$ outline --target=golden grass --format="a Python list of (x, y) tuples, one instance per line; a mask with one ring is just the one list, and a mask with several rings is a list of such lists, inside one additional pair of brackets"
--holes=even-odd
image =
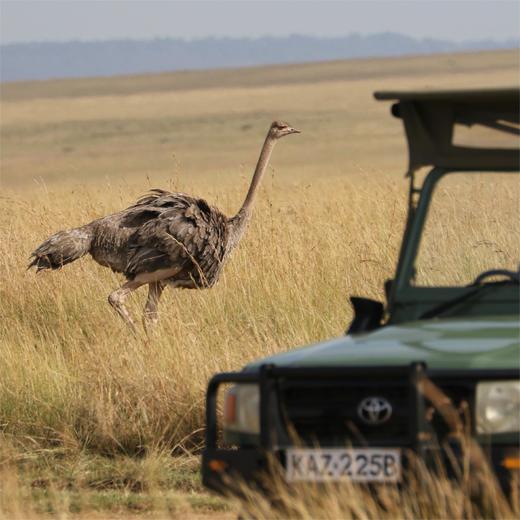
[(326, 520), (351, 520), (431, 519), (510, 519), (517, 518), (520, 513), (520, 506), (517, 495), (510, 501), (505, 499), (489, 469), (485, 467), (480, 470), (463, 471), (459, 479), (449, 478), (440, 467), (438, 472), (427, 469), (421, 461), (416, 461), (406, 473), (407, 483), (401, 489), (394, 485), (377, 485), (369, 487), (347, 482), (339, 484), (335, 483), (324, 483), (318, 484), (306, 483), (294, 484), (289, 488), (285, 483), (283, 475), (275, 472), (275, 477), (266, 485), (271, 493), (269, 497), (245, 486), (243, 490), (244, 498), (239, 505), (245, 513), (243, 516), (265, 520), (281, 520), (291, 518), (305, 520), (321, 519)]
[[(83, 457), (113, 457), (118, 465), (135, 456), (154, 467), (159, 453), (189, 453), (201, 446), (205, 387), (210, 376), (218, 371), (239, 369), (250, 360), (343, 333), (351, 317), (348, 294), (383, 299), (383, 282), (393, 274), (405, 217), (405, 149), (400, 124), (388, 116), (388, 105), (371, 101), (371, 92), (380, 87), (471, 86), (517, 82), (516, 53), (475, 56), (385, 62), (387, 69), (377, 76), (381, 62), (359, 61), (364, 78), (343, 77), (312, 83), (310, 79), (240, 86), (203, 88), (205, 76), (191, 89), (160, 93), (146, 88), (123, 95), (107, 83), (108, 94), (67, 97), (67, 82), (59, 83), (61, 94), (38, 98), (38, 84), (29, 85), (34, 95), (6, 95), (1, 106), (2, 143), (1, 166), (3, 190), (0, 201), (0, 343), (2, 374), (0, 381), (0, 442), (8, 448), (0, 460), (3, 470), (22, 472), (8, 481), (19, 490), (19, 505), (32, 496), (26, 484), (34, 481), (22, 462), (48, 456), (47, 468), (54, 471), (59, 460), (80, 461), (70, 489), (87, 492)], [(58, 272), (36, 274), (25, 271), (28, 256), (39, 243), (56, 230), (76, 226), (122, 208), (152, 186), (198, 194), (231, 214), (240, 206), (266, 128), (273, 115), (287, 119), (305, 133), (284, 140), (276, 147), (273, 167), (265, 179), (249, 232), (227, 266), (219, 284), (212, 291), (167, 291), (161, 306), (161, 323), (150, 338), (134, 338), (110, 309), (105, 298), (122, 280), (86, 257)], [(467, 245), (491, 242), (518, 261), (518, 195), (497, 184), (473, 214), (499, 217), (508, 224), (501, 233), (468, 217), (461, 225)], [(438, 242), (426, 248), (426, 278), (435, 272), (472, 274), (479, 267), (455, 265), (456, 255), (443, 267), (438, 260)], [(130, 300), (131, 313), (139, 316), (145, 297), (142, 291)], [(459, 201), (449, 197), (440, 212), (451, 218)], [(57, 499), (63, 515), (70, 496)], [(436, 64), (436, 76), (429, 74), (425, 63)], [(400, 76), (391, 77), (389, 63), (398, 68)], [(61, 476), (57, 490), (68, 489)], [(355, 62), (344, 65), (353, 74)], [(460, 227), (447, 243), (459, 237)], [(163, 482), (159, 496), (169, 485)], [(144, 481), (158, 482), (153, 475)]]
[[(84, 189), (80, 192), (41, 192), (32, 200), (12, 196), (3, 202), (3, 215), (24, 214), (2, 224), (2, 270), (5, 274), (0, 290), (2, 313), (0, 329), (3, 374), (0, 384), (0, 415), (5, 438), (15, 442), (19, 454), (62, 449), (66, 458), (88, 453), (116, 457), (150, 457), (157, 450), (182, 454), (201, 447), (205, 388), (209, 377), (217, 371), (240, 369), (246, 362), (295, 346), (342, 334), (352, 316), (346, 296), (357, 293), (382, 300), (383, 281), (392, 276), (405, 214), (401, 180), (378, 181), (361, 176), (354, 181), (333, 181), (293, 186), (291, 191), (274, 179), (268, 179), (249, 232), (227, 266), (219, 284), (211, 291), (167, 291), (161, 306), (161, 324), (150, 338), (134, 338), (106, 303), (107, 294), (120, 282), (120, 278), (86, 258), (57, 272), (36, 274), (23, 270), (30, 250), (54, 229), (79, 224), (121, 206), (122, 193)], [(484, 259), (489, 256), (470, 246), (487, 241), (506, 249), (518, 247), (513, 219), (500, 235), (479, 226), (479, 220), (464, 223), (466, 245)], [(438, 277), (439, 235), (435, 233), (426, 265)], [(460, 281), (460, 261), (439, 272), (442, 280), (451, 276)], [(140, 316), (145, 294), (144, 290), (130, 300), (132, 314)], [(518, 209), (518, 196), (500, 208), (500, 216), (513, 216)], [(226, 206), (234, 206), (240, 191), (214, 194)], [(492, 199), (478, 209), (485, 215), (497, 215)], [(440, 243), (451, 252), (461, 247), (453, 235), (448, 243)], [(491, 195), (504, 196), (504, 192), (496, 186)], [(123, 188), (132, 199), (138, 190)], [(473, 265), (470, 273), (476, 274), (480, 265)], [(59, 209), (50, 206), (59, 199)], [(451, 214), (449, 204), (443, 210)]]
[[(121, 282), (120, 278), (86, 258), (60, 271), (37, 275), (24, 269), (30, 249), (54, 229), (88, 221), (121, 205), (117, 194), (84, 191), (60, 196), (60, 209), (50, 207), (55, 196), (52, 192), (31, 202), (10, 197), (5, 203), (5, 213), (23, 212), (25, 219), (10, 219), (1, 241), (5, 249), (1, 256), (5, 277), (2, 285), (3, 317), (0, 328), (5, 374), (0, 384), (5, 401), (0, 403), (1, 414), (9, 432), (37, 432), (48, 439), (66, 437), (82, 446), (104, 451), (139, 452), (144, 446), (188, 444), (188, 436), (202, 427), (203, 396), (207, 379), (218, 370), (239, 369), (245, 362), (283, 349), (339, 334), (346, 328), (350, 315), (346, 297), (351, 292), (380, 298), (383, 280), (391, 275), (404, 214), (403, 199), (395, 182), (367, 182), (369, 189), (344, 183), (299, 186), (288, 197), (286, 189), (271, 187), (273, 198), (264, 193), (246, 239), (232, 258), (218, 286), (208, 291), (168, 291), (161, 306), (161, 324), (150, 339), (134, 339), (112, 312), (106, 301), (108, 293)], [(130, 302), (133, 314), (140, 316), (145, 290)], [(376, 228), (360, 240), (359, 230)], [(378, 201), (390, 199), (383, 207)], [(102, 209), (94, 210), (95, 201)]]

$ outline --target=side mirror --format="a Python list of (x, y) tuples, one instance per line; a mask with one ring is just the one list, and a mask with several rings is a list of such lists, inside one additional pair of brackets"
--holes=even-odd
[(374, 330), (380, 327), (384, 312), (384, 307), (382, 303), (374, 300), (358, 297), (351, 297), (350, 299), (354, 312), (354, 317), (347, 331), (347, 334), (354, 334)]

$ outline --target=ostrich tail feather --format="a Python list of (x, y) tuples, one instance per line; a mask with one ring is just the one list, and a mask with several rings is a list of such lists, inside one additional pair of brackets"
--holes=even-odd
[(74, 261), (89, 252), (92, 241), (92, 232), (89, 226), (82, 227), (58, 232), (50, 237), (39, 246), (31, 255), (31, 261), (27, 268), (36, 267), (37, 272), (48, 269), (58, 269), (64, 265)]

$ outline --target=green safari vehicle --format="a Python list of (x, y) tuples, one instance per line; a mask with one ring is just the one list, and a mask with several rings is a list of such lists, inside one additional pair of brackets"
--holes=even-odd
[[(254, 361), (239, 372), (216, 374), (207, 389), (206, 442), (202, 458), (203, 484), (218, 492), (233, 493), (233, 483), (240, 481), (261, 486), (276, 460), (287, 482), (310, 481), (402, 482), (412, 455), (428, 462), (445, 458), (446, 445), (457, 458), (463, 432), (476, 445), (506, 491), (510, 489), (513, 474), (520, 469), (520, 280), (518, 246), (518, 201), (510, 203), (511, 213), (500, 210), (511, 189), (519, 187), (520, 160), (519, 137), (520, 91), (516, 89), (410, 92), (375, 92), (375, 99), (392, 101), (391, 114), (403, 121), (408, 144), (410, 183), (407, 220), (394, 279), (385, 283), (386, 304), (365, 298), (351, 297), (355, 316), (345, 336)], [(480, 215), (489, 240), (472, 242), (466, 235)], [(491, 193), (496, 214), (479, 215), (480, 193)], [(486, 226), (506, 226), (507, 248), (494, 243), (495, 232)], [(217, 393), (220, 386), (227, 385), (222, 422), (218, 420)], [(437, 196), (449, 201), (434, 212)], [(428, 232), (433, 244), (422, 258)], [(450, 180), (458, 196), (443, 184)], [(454, 274), (454, 280), (444, 277), (443, 269)], [(469, 186), (477, 178), (477, 192)]]

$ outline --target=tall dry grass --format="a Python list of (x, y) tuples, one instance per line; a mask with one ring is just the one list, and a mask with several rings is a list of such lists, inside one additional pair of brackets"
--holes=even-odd
[(448, 519), (509, 519), (518, 518), (520, 507), (517, 492), (510, 500), (505, 498), (489, 468), (485, 466), (479, 470), (463, 471), (460, 478), (448, 477), (442, 466), (435, 471), (427, 468), (421, 460), (415, 460), (410, 469), (406, 471), (406, 485), (402, 486), (380, 484), (369, 486), (349, 482), (335, 483), (300, 483), (287, 486), (281, 473), (274, 473), (274, 478), (267, 483), (268, 494), (243, 486), (242, 490), (243, 496), (237, 507), (242, 509), (245, 518), (255, 518), (265, 520), (297, 519), (302, 520), (339, 520)]
[[(5, 433), (43, 446), (55, 443), (71, 444), (105, 453), (139, 453), (153, 447), (191, 447), (201, 441), (204, 391), (209, 377), (217, 371), (238, 369), (245, 363), (259, 357), (343, 333), (351, 317), (347, 294), (363, 294), (381, 299), (383, 281), (392, 275), (404, 214), (404, 198), (398, 181), (372, 182), (369, 177), (310, 185), (276, 186), (276, 179), (268, 179), (250, 229), (215, 289), (200, 291), (169, 290), (161, 304), (161, 323), (150, 337), (133, 338), (106, 302), (107, 295), (122, 279), (86, 258), (59, 271), (36, 274), (24, 271), (29, 253), (40, 241), (57, 229), (77, 225), (124, 206), (138, 194), (136, 189), (77, 190), (69, 193), (41, 192), (33, 199), (14, 196), (2, 199), (3, 215), (0, 259), (4, 275), (1, 287), (2, 315), (0, 326), (3, 374), (0, 384), (0, 413)], [(241, 190), (214, 194), (226, 208), (238, 206)], [(130, 300), (131, 313), (139, 317), (146, 291), (142, 291)]]
[[(109, 510), (144, 500), (154, 512), (173, 501), (172, 511), (178, 511), (177, 498), (170, 496), (171, 480), (157, 474), (168, 474), (177, 463), (158, 465), (156, 453), (181, 455), (195, 452), (202, 442), (205, 387), (210, 376), (220, 370), (236, 370), (253, 359), (343, 332), (351, 316), (346, 296), (351, 292), (381, 297), (382, 280), (391, 274), (404, 214), (401, 180), (372, 183), (368, 177), (310, 184), (279, 182), (275, 173), (266, 179), (249, 232), (227, 266), (217, 287), (203, 291), (167, 291), (161, 305), (161, 321), (151, 337), (134, 338), (107, 304), (107, 294), (123, 280), (86, 257), (58, 272), (42, 273), (26, 272), (27, 259), (34, 246), (57, 229), (78, 225), (125, 206), (143, 192), (136, 186), (45, 190), (2, 197), (0, 255), (2, 265), (0, 339), (3, 377), (0, 382), (0, 411), (2, 435), (0, 444), (9, 448), (0, 455), (0, 468), (5, 476), (4, 492), (19, 499), (6, 502), (5, 511), (36, 515), (51, 493), (49, 509), (65, 514), (79, 499), (83, 509), (93, 509), (101, 500)], [(111, 482), (119, 473), (129, 482), (146, 482), (146, 498), (137, 498), (124, 485), (97, 492), (95, 500), (88, 497), (100, 482), (87, 476), (109, 460), (114, 461), (105, 472)], [(247, 185), (211, 194), (207, 197), (229, 212), (238, 207)], [(142, 291), (130, 300), (131, 313), (140, 316), (146, 292)], [(134, 468), (137, 463), (156, 469), (136, 479)], [(195, 493), (202, 492), (196, 474), (191, 473)], [(385, 224), (374, 233), (365, 233), (380, 219)], [(196, 186), (176, 185), (177, 189), (197, 193)], [(39, 491), (40, 473), (49, 475)]]
[[(157, 476), (157, 454), (195, 454), (202, 443), (205, 387), (214, 372), (239, 369), (250, 360), (343, 333), (351, 317), (347, 296), (355, 293), (382, 300), (383, 281), (392, 276), (405, 217), (404, 180), (359, 174), (310, 184), (280, 181), (273, 174), (266, 180), (250, 229), (225, 269), (223, 277), (215, 289), (200, 291), (169, 290), (161, 304), (160, 326), (149, 336), (134, 337), (106, 303), (107, 295), (122, 279), (86, 257), (58, 272), (34, 274), (25, 270), (28, 255), (39, 242), (56, 230), (80, 224), (125, 206), (142, 191), (136, 186), (85, 188), (71, 191), (41, 190), (24, 196), (13, 194), (2, 198), (0, 256), (2, 264), (0, 342), (2, 354), (2, 377), (0, 381), (0, 412), (3, 442), (9, 445), (9, 455), (1, 458), (4, 469), (17, 467), (14, 485), (24, 497), (28, 474), (48, 456), (47, 466), (52, 468), (60, 461), (94, 460), (106, 456), (116, 461), (107, 474), (124, 474), (129, 482), (146, 482), (146, 488), (158, 490), (147, 502), (152, 511), (178, 499), (164, 496), (171, 481)], [(513, 258), (520, 258), (517, 221), (519, 203), (518, 186), (510, 176), (488, 185), (479, 178), (476, 187), (459, 177), (449, 189), (440, 188), (432, 212), (436, 217), (424, 239), (424, 277), (459, 282), (469, 281), (483, 266), (504, 261), (504, 250)], [(211, 198), (228, 212), (239, 206), (245, 187), (213, 192)], [(89, 472), (81, 463), (70, 484), (81, 495), (93, 485), (80, 476)], [(145, 290), (130, 299), (131, 313), (141, 315)], [(135, 467), (128, 473), (128, 461), (137, 456), (144, 466), (142, 477), (136, 478)], [(475, 188), (479, 194), (477, 204), (455, 197), (454, 193), (466, 194)], [(71, 499), (56, 493), (54, 510), (63, 509)], [(329, 511), (339, 511), (345, 503), (340, 493)], [(312, 517), (320, 503), (301, 505)], [(69, 482), (62, 474), (57, 480), (58, 491)], [(375, 518), (375, 510), (364, 510), (360, 517)], [(415, 511), (409, 503), (404, 510), (410, 519)], [(474, 213), (462, 219), (453, 216), (470, 210)], [(194, 186), (178, 185), (181, 190), (195, 192)], [(119, 493), (112, 497), (115, 504), (122, 500)], [(439, 490), (447, 490), (447, 484), (438, 483)], [(438, 255), (449, 254), (447, 263)]]
[[(196, 460), (185, 457), (177, 459), (164, 452), (156, 452), (142, 459), (128, 458), (116, 465), (81, 455), (61, 460), (55, 457), (40, 460), (40, 464), (25, 481), (12, 471), (0, 471), (0, 518), (12, 520), (30, 520), (53, 515), (62, 519), (90, 520), (97, 518), (121, 519), (141, 514), (149, 518), (164, 519), (213, 519), (250, 518), (264, 520), (326, 520), (457, 519), (513, 519), (519, 516), (518, 474), (511, 497), (504, 496), (488, 466), (475, 467), (469, 464), (468, 451), (463, 451), (459, 477), (448, 476), (442, 464), (436, 470), (428, 469), (420, 459), (411, 459), (411, 466), (405, 471), (406, 485), (398, 486), (392, 484), (360, 485), (347, 481), (339, 483), (294, 483), (288, 486), (281, 471), (274, 467), (263, 491), (233, 481), (234, 488), (240, 489), (240, 498), (231, 495), (226, 501), (215, 497), (205, 497), (196, 492), (198, 487), (182, 471), (183, 466), (189, 470), (196, 467)], [(61, 479), (56, 478), (56, 470), (50, 470), (41, 460), (63, 466)]]

